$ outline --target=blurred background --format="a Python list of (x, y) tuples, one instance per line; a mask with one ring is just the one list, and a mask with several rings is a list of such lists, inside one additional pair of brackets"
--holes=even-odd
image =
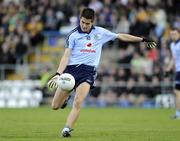
[(104, 27), (116, 33), (127, 33), (144, 37), (149, 37), (158, 42), (158, 47), (153, 49), (148, 49), (144, 43), (127, 43), (116, 40), (105, 45), (103, 52), (96, 82), (97, 87), (92, 91), (85, 101), (84, 106), (91, 107), (104, 107), (113, 106), (125, 108), (132, 107), (155, 108), (173, 108), (175, 104), (173, 92), (173, 69), (171, 75), (165, 76), (164, 68), (166, 67), (171, 56), (169, 48), (170, 41), (169, 32), (172, 27), (180, 27), (180, 2), (176, 0), (86, 0), (0, 0), (0, 91), (0, 108), (6, 107), (11, 108), (16, 107), (20, 108), (25, 107), (37, 107), (43, 105), (50, 105), (54, 93), (45, 86), (50, 76), (56, 72), (59, 62), (64, 50), (64, 44), (65, 36), (74, 28), (78, 25), (79, 19), (79, 14), (83, 7), (91, 7), (97, 12), (96, 25)]

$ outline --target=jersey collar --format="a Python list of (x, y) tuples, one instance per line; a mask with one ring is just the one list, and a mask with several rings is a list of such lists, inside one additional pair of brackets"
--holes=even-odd
[(89, 34), (92, 30), (92, 29), (96, 29), (95, 28), (92, 24), (92, 26), (89, 32), (83, 32), (81, 29), (80, 25), (79, 24), (78, 28), (77, 28), (79, 33), (85, 33)]

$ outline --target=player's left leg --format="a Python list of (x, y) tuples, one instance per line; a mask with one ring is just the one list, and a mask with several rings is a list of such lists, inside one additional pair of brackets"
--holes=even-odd
[(84, 100), (88, 94), (90, 89), (90, 84), (86, 83), (88, 82), (84, 82), (82, 83), (77, 87), (75, 96), (72, 109), (67, 119), (66, 125), (64, 129), (62, 131), (62, 136), (65, 137), (69, 137), (70, 135), (71, 130), (72, 132), (72, 128), (77, 120), (80, 114), (81, 106)]
[(66, 102), (66, 100), (70, 94), (70, 92), (64, 91), (59, 88), (58, 87), (53, 98), (51, 106), (52, 106), (52, 109), (57, 110), (61, 107), (64, 106), (64, 102)]

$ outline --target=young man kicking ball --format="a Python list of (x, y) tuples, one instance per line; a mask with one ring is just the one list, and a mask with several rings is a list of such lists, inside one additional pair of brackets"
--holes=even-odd
[(117, 38), (120, 40), (130, 42), (146, 42), (148, 47), (155, 47), (156, 43), (150, 40), (144, 38), (131, 35), (127, 34), (123, 34), (119, 33), (117, 34), (107, 30), (101, 27), (95, 26), (93, 25), (95, 17), (95, 11), (89, 8), (84, 8), (80, 15), (80, 24), (75, 29), (71, 31), (67, 37), (66, 42), (66, 48), (64, 54), (61, 59), (57, 72), (53, 78), (48, 82), (49, 87), (53, 88), (57, 88), (52, 102), (52, 108), (55, 110), (65, 107), (69, 98), (69, 92), (64, 91), (57, 87), (57, 81), (60, 75), (65, 72), (73, 75), (76, 81), (74, 89), (75, 91), (75, 97), (73, 103), (72, 109), (68, 116), (65, 126), (61, 133), (63, 137), (69, 137), (73, 127), (78, 118), (80, 114), (81, 106), (83, 102), (87, 96), (90, 90), (93, 86), (97, 73), (96, 71), (98, 67), (101, 55), (103, 44), (109, 41)]

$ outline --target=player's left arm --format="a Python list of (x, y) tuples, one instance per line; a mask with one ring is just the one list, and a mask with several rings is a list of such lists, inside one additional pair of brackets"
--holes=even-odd
[(128, 34), (119, 33), (117, 38), (120, 40), (128, 42), (145, 42), (147, 45), (147, 47), (152, 48), (156, 47), (157, 45), (153, 40), (140, 37), (136, 36), (135, 36)]

